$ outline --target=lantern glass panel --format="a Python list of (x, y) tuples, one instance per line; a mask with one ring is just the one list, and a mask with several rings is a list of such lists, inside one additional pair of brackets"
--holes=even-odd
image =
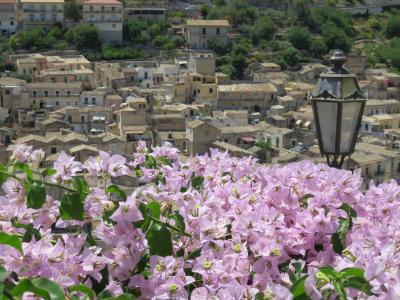
[(343, 98), (346, 98), (352, 96), (358, 89), (355, 79), (352, 77), (348, 78), (343, 78), (342, 86), (343, 94)]
[(357, 133), (357, 125), (358, 119), (360, 115), (362, 107), (362, 101), (344, 101), (342, 105), (343, 105), (342, 110), (342, 119), (341, 132), (340, 139), (341, 137), (340, 149), (340, 153), (348, 153), (353, 149), (351, 149), (355, 138), (356, 138), (355, 134)]
[(329, 153), (335, 153), (336, 135), (337, 113), (338, 106), (338, 102), (324, 101), (317, 101), (316, 103), (318, 119), (319, 119), (320, 134), (321, 136), (323, 149), (320, 149), (324, 152)]

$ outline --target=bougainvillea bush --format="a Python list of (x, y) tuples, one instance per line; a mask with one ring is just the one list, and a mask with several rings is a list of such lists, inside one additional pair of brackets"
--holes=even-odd
[[(53, 168), (43, 169), (39, 167), (44, 155), (43, 151), (23, 145), (17, 147), (7, 166), (1, 166), (0, 174), (4, 195), (0, 199), (0, 299), (26, 298), (63, 299), (191, 299), (197, 300), (222, 299), (400, 299), (400, 205), (400, 188), (395, 182), (374, 186), (364, 194), (361, 190), (362, 177), (358, 174), (335, 169), (305, 161), (284, 166), (260, 166), (251, 158), (235, 158), (216, 150), (207, 155), (181, 160), (178, 151), (167, 144), (150, 150), (141, 142), (131, 162), (123, 157), (102, 152), (82, 164), (61, 152)], [(111, 181), (112, 177), (136, 174), (142, 184), (129, 195)], [(88, 187), (89, 179), (98, 178), (98, 187)]]

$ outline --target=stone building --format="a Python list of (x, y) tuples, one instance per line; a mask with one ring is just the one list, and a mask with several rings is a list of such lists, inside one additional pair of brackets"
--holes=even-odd
[(123, 6), (122, 2), (115, 0), (88, 0), (83, 3), (83, 22), (97, 27), (99, 31), (99, 35), (101, 40), (105, 42), (109, 42), (119, 44), (121, 44), (123, 40), (122, 34), (123, 18)]

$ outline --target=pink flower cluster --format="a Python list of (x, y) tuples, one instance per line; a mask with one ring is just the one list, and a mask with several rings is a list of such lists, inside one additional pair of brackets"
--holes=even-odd
[[(108, 291), (115, 296), (129, 290), (136, 290), (142, 299), (190, 299), (196, 300), (217, 299), (254, 299), (261, 294), (264, 299), (292, 299), (292, 282), (282, 265), (298, 262), (305, 267), (300, 273), (309, 276), (305, 284), (306, 293), (313, 299), (321, 299), (324, 288), (329, 288), (329, 284), (322, 285), (315, 276), (321, 266), (333, 266), (337, 271), (349, 267), (365, 268), (365, 276), (373, 288), (374, 296), (368, 296), (357, 290), (346, 289), (350, 299), (400, 299), (400, 188), (394, 181), (372, 188), (364, 194), (361, 190), (362, 177), (358, 174), (330, 168), (322, 164), (317, 165), (307, 161), (281, 166), (262, 167), (252, 158), (235, 158), (213, 149), (210, 155), (198, 156), (181, 161), (177, 150), (168, 145), (154, 148), (152, 154), (142, 142), (130, 163), (123, 157), (100, 152), (99, 158), (90, 158), (82, 165), (63, 152), (55, 164), (55, 179), (69, 182), (79, 171), (91, 176), (121, 176), (139, 170), (141, 182), (149, 182), (160, 177), (166, 179), (141, 186), (115, 208), (116, 204), (101, 187), (91, 188), (84, 204), (85, 220), (75, 224), (91, 222), (97, 246), (88, 245), (85, 233), (73, 235), (51, 233), (50, 226), (59, 219), (58, 213), (59, 201), (48, 196), (45, 206), (37, 211), (26, 207), (24, 186), (10, 178), (3, 186), (6, 195), (0, 199), (0, 230), (9, 233), (22, 233), (21, 229), (13, 226), (14, 221), (25, 224), (32, 223), (41, 235), (41, 239), (23, 243), (23, 255), (13, 248), (0, 245), (0, 263), (10, 272), (14, 272), (19, 276), (44, 276), (57, 282), (66, 288), (71, 285), (81, 283), (92, 286), (93, 280), (102, 281), (101, 269), (108, 268)], [(163, 208), (160, 220), (174, 226), (179, 225), (164, 212), (175, 208), (184, 219), (185, 235), (173, 234), (173, 255), (164, 257), (150, 255), (146, 233), (135, 225), (144, 219), (139, 204), (150, 200), (159, 202)], [(338, 229), (340, 218), (346, 218), (347, 214), (341, 207), (344, 202), (358, 213), (346, 241), (346, 248), (341, 256), (332, 249), (331, 237)], [(35, 162), (32, 149), (20, 146), (12, 157), (18, 161)], [(145, 165), (150, 155), (158, 162), (156, 167)], [(149, 266), (141, 266), (140, 262), (145, 257), (149, 257)], [(201, 178), (199, 186), (194, 186), (193, 178)], [(113, 211), (108, 219), (103, 218), (103, 213)]]

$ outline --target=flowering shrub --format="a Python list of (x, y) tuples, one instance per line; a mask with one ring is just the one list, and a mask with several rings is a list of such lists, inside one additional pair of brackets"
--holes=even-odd
[[(103, 152), (81, 164), (65, 153), (60, 153), (54, 167), (42, 170), (39, 166), (44, 157), (43, 151), (23, 145), (17, 147), (8, 165), (0, 167), (0, 177), (5, 195), (0, 198), (0, 299), (37, 296), (46, 299), (82, 298), (99, 299), (298, 299), (400, 299), (400, 210), (399, 206), (400, 188), (395, 182), (374, 186), (364, 194), (360, 189), (362, 180), (360, 175), (305, 161), (284, 166), (258, 166), (253, 158), (238, 159), (213, 149), (210, 155), (198, 156), (181, 161), (177, 150), (167, 145), (154, 148), (151, 152), (140, 142), (134, 161), (127, 162), (124, 157)], [(109, 184), (111, 178), (135, 173), (144, 184), (128, 196), (117, 185)], [(95, 177), (107, 184), (90, 188), (84, 179)]]

